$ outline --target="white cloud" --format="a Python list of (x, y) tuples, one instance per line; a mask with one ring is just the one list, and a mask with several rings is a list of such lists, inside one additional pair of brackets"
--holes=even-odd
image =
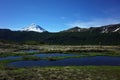
[(118, 19), (114, 18), (105, 18), (103, 19), (93, 19), (89, 21), (85, 22), (78, 20), (67, 24), (65, 25), (71, 27), (78, 26), (84, 28), (93, 27), (97, 27), (105, 25), (114, 24), (120, 23), (120, 19), (116, 18)]

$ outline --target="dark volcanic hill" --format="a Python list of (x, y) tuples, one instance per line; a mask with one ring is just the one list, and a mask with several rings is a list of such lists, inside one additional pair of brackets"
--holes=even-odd
[(85, 28), (81, 28), (77, 26), (72, 28), (71, 28), (67, 30), (61, 31), (62, 32), (83, 32), (89, 30)]

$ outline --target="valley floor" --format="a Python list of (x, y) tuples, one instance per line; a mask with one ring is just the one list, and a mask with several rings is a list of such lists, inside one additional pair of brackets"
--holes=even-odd
[[(0, 80), (120, 80), (120, 66), (60, 66), (54, 67), (56, 66), (48, 67), (39, 67), (25, 68), (21, 68), (11, 67), (3, 66), (7, 63), (12, 61), (1, 61), (0, 64)], [(82, 52), (88, 56), (104, 55), (109, 56), (120, 56), (120, 46), (104, 46), (98, 45), (90, 46), (92, 45), (87, 45), (81, 46), (83, 45), (77, 46), (65, 45), (61, 46), (63, 45), (25, 45), (7, 44), (1, 44), (0, 49), (0, 57), (10, 56), (19, 55), (27, 55), (31, 53), (23, 52), (20, 50), (38, 50), (38, 52), (34, 52), (31, 54), (42, 53), (54, 53), (52, 52), (59, 53), (82, 53)], [(33, 57), (27, 56), (31, 58), (27, 58), (28, 60), (32, 60), (37, 58)], [(89, 52), (94, 52), (94, 54), (86, 54)], [(98, 53), (95, 53), (96, 51)], [(26, 57), (25, 58), (26, 60)]]

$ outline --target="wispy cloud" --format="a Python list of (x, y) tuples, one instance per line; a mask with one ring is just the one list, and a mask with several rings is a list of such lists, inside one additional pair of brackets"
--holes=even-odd
[(68, 17), (61, 17), (59, 18), (63, 20), (67, 18)]
[(114, 18), (106, 18), (102, 19), (93, 19), (86, 22), (85, 22), (78, 20), (75, 21), (70, 23), (67, 23), (66, 26), (72, 27), (77, 26), (85, 28), (92, 27), (97, 27), (105, 25), (114, 24), (120, 23), (120, 17), (119, 19), (117, 18), (118, 19)]

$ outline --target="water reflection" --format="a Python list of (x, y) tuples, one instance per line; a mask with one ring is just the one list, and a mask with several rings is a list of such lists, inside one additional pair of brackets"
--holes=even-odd
[(9, 63), (8, 66), (25, 67), (29, 67), (38, 66), (78, 66), (91, 65), (104, 66), (102, 65), (113, 66), (120, 66), (120, 58), (118, 57), (113, 57), (101, 56), (97, 56), (95, 57), (91, 57), (77, 58), (70, 58), (61, 60), (53, 61), (44, 60), (34, 61), (20, 61)]

